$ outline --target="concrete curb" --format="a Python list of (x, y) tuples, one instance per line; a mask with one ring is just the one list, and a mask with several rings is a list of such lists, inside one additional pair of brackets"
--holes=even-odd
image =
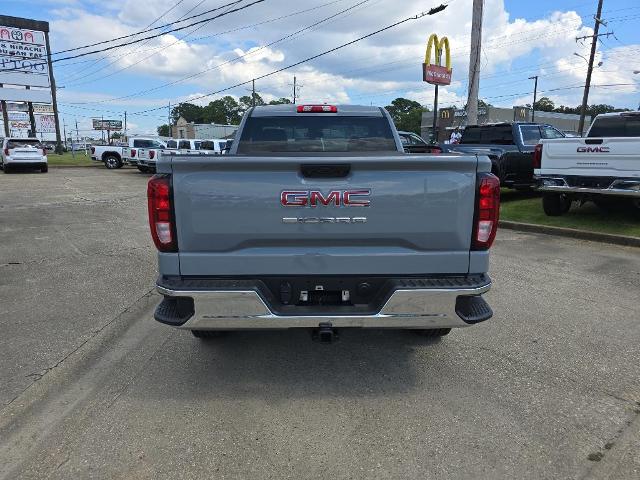
[(73, 168), (82, 168), (80, 169), (89, 168), (104, 167), (104, 166), (100, 164), (90, 165), (53, 165), (49, 164), (49, 168), (53, 168), (56, 169), (60, 168), (64, 169)]
[(501, 220), (498, 227), (525, 232), (540, 233), (593, 241), (635, 247), (640, 247), (640, 238), (628, 236), (603, 233), (560, 227), (542, 225), (509, 221)]

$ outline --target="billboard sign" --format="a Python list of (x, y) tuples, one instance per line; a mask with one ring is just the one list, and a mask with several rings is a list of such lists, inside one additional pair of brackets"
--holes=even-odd
[(122, 120), (110, 120), (96, 119), (92, 119), (93, 129), (96, 130), (104, 130), (115, 131), (122, 130)]
[[(447, 37), (443, 37), (439, 40), (436, 34), (432, 34), (429, 38), (425, 55), (425, 60), (423, 64), (423, 81), (435, 85), (449, 85), (451, 82), (452, 74), (450, 50), (449, 42)], [(444, 50), (445, 56), (445, 66), (441, 66), (442, 54)], [(431, 52), (433, 48), (435, 49), (434, 56), (434, 62), (431, 64)]]
[(36, 130), (39, 134), (48, 133), (55, 133), (55, 119), (52, 114), (50, 115), (35, 115), (36, 126)]
[(35, 30), (17, 28), (0, 25), (0, 83), (5, 84), (25, 86), (50, 87), (47, 59), (47, 52), (44, 32)]

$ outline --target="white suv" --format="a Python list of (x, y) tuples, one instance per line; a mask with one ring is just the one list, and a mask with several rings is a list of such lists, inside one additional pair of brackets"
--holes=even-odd
[(0, 155), (0, 165), (5, 173), (9, 173), (14, 167), (20, 166), (25, 167), (38, 168), (43, 173), (48, 172), (48, 162), (45, 148), (39, 140), (35, 138), (4, 138), (2, 142), (2, 149)]

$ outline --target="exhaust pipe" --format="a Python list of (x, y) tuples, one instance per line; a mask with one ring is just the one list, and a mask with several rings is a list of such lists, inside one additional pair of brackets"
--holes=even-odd
[(338, 339), (337, 331), (333, 327), (331, 323), (320, 323), (317, 329), (314, 329), (312, 333), (312, 340), (318, 341), (322, 344), (329, 344)]

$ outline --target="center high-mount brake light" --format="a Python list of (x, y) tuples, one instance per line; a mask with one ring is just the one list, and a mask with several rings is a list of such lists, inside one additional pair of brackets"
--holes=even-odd
[(472, 250), (486, 250), (490, 248), (495, 238), (498, 226), (500, 202), (500, 181), (496, 176), (490, 173), (482, 173), (478, 175), (479, 185), (476, 198), (476, 208), (473, 228), (472, 245)]
[(337, 113), (337, 106), (333, 105), (297, 105), (297, 113)]
[(147, 190), (149, 222), (152, 238), (157, 249), (162, 252), (174, 252), (178, 251), (174, 216), (173, 211), (171, 185), (169, 175), (154, 175), (149, 181)]
[(540, 169), (541, 167), (542, 152), (543, 146), (542, 144), (536, 144), (534, 148), (533, 159), (533, 168), (536, 169)]

